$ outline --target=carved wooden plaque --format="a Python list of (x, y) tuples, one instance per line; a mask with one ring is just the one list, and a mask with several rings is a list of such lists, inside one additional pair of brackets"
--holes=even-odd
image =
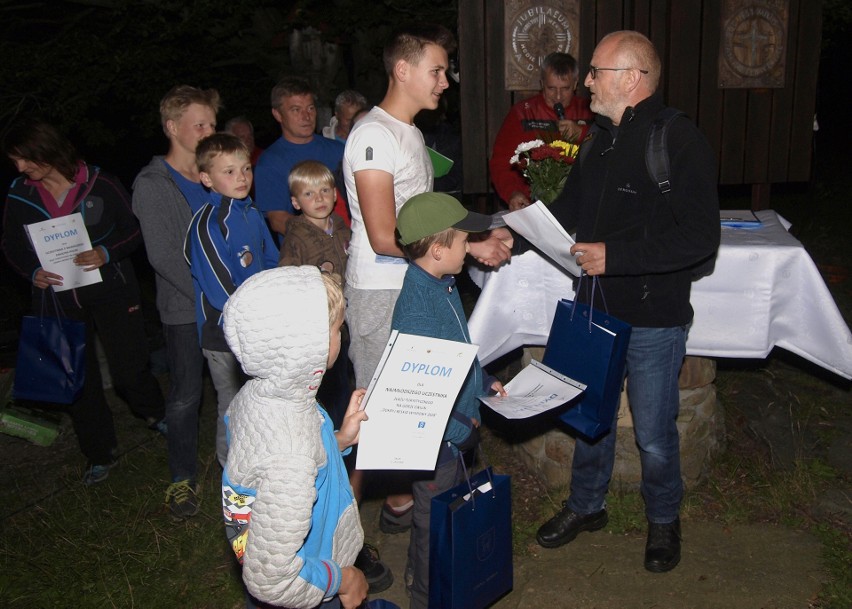
[(542, 60), (549, 54), (556, 51), (571, 53), (576, 59), (579, 47), (579, 0), (505, 0), (505, 81), (507, 90), (540, 90), (540, 68)]
[(787, 0), (724, 0), (721, 15), (721, 38), (718, 62), (720, 88), (783, 88), (785, 84), (789, 5)]

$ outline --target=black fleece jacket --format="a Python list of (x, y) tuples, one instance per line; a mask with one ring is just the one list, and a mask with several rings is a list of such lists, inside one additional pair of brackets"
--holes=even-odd
[[(660, 95), (656, 94), (625, 110), (618, 127), (610, 119), (600, 116), (596, 119), (599, 128), (582, 146), (590, 146), (582, 162), (573, 168), (563, 191), (551, 206), (551, 211), (569, 232), (577, 231), (576, 242), (603, 242), (606, 246), (606, 270), (600, 281), (609, 313), (636, 327), (673, 327), (689, 323), (694, 315), (690, 304), (691, 268), (716, 253), (720, 238), (715, 155), (704, 137), (691, 120), (681, 116), (672, 123), (668, 135), (671, 190), (667, 201), (649, 175), (645, 160), (647, 140), (654, 118), (664, 106)], [(589, 294), (585, 287), (579, 299), (589, 303)], [(603, 309), (599, 295), (594, 302), (596, 308)]]

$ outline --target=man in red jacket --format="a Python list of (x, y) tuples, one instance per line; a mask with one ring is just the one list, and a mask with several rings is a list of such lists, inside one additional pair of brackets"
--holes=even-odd
[(506, 117), (497, 135), (489, 163), (491, 180), (499, 197), (507, 204), (511, 211), (530, 205), (530, 186), (519, 170), (510, 164), (510, 160), (519, 144), (539, 138), (547, 133), (552, 140), (560, 136), (565, 140), (580, 143), (585, 136), (589, 128), (593, 114), (589, 108), (589, 100), (575, 95), (578, 83), (579, 69), (574, 57), (567, 53), (553, 52), (544, 59), (541, 69), (541, 91), (538, 95), (515, 104)]

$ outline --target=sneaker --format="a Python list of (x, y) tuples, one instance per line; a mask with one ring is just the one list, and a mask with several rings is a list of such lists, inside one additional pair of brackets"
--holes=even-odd
[(164, 437), (168, 437), (168, 430), (165, 418), (158, 420), (150, 416), (146, 421), (148, 428), (159, 433)]
[(111, 463), (97, 465), (90, 463), (88, 464), (82, 479), (83, 483), (88, 486), (100, 483), (108, 477), (110, 469), (116, 465), (118, 461), (114, 460)]
[(355, 561), (354, 566), (363, 572), (367, 581), (369, 594), (375, 594), (383, 591), (389, 588), (393, 582), (393, 575), (389, 567), (383, 563), (380, 559), (378, 550), (370, 544), (364, 543)]
[(413, 510), (413, 501), (408, 508), (400, 512), (397, 511), (386, 503), (382, 505), (379, 523), (380, 530), (384, 533), (389, 534), (398, 534), (410, 530)]
[(176, 520), (183, 520), (197, 514), (199, 509), (199, 503), (197, 495), (198, 489), (197, 484), (191, 484), (189, 480), (183, 480), (170, 484), (166, 492), (165, 503), (168, 507), (172, 518)]

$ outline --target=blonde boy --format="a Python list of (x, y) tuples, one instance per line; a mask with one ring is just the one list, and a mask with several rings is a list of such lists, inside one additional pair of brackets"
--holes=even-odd
[(293, 207), (301, 211), (301, 215), (294, 216), (288, 223), (282, 248), (280, 253), (279, 266), (308, 264), (317, 266), (327, 272), (345, 276), (351, 231), (341, 216), (334, 212), (337, 196), (333, 174), (323, 163), (308, 160), (298, 163), (293, 168), (288, 179)]
[[(345, 276), (351, 230), (334, 210), (337, 193), (333, 174), (325, 165), (317, 161), (308, 160), (296, 164), (291, 171), (288, 181), (293, 207), (302, 213), (294, 216), (287, 224), (278, 266), (311, 265), (339, 277), (341, 282)], [(340, 356), (335, 364), (326, 374), (316, 397), (329, 414), (336, 428), (341, 424), (350, 393), (348, 347), (348, 332), (344, 329), (343, 348)]]

